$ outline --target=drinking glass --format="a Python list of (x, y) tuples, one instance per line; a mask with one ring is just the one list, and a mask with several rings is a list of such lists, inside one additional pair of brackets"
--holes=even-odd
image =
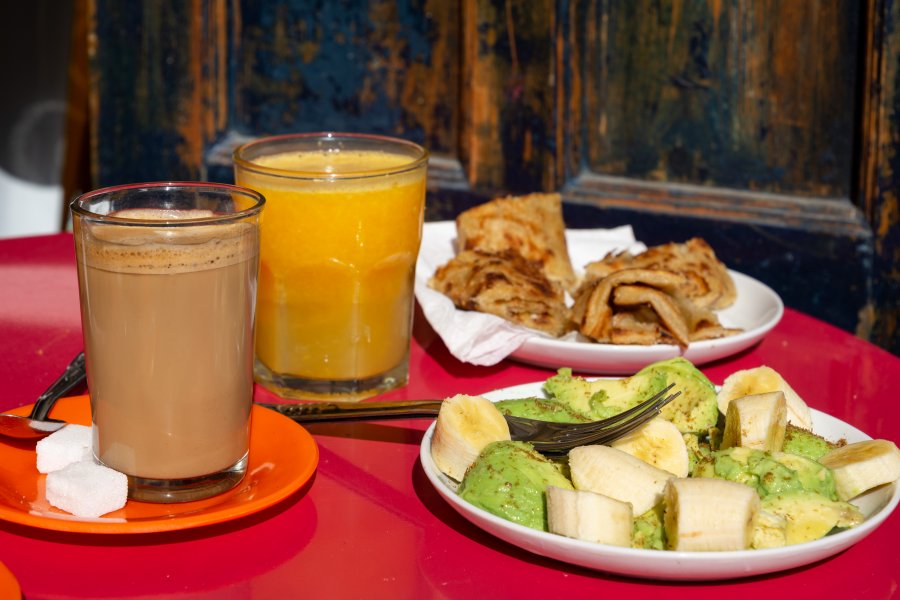
[(383, 136), (340, 133), (314, 133), (267, 137), (244, 144), (234, 152), (236, 183), (261, 192), (267, 199), (266, 213), (261, 220), (261, 263), (257, 313), (255, 376), (262, 385), (284, 398), (356, 400), (407, 384), (409, 351), (412, 321), (414, 270), (421, 239), (426, 189), (427, 150), (412, 142)]
[(259, 247), (258, 222), (264, 199), (258, 192), (221, 184), (160, 182), (117, 186), (85, 193), (71, 203), (88, 382), (93, 424), (93, 452), (95, 460), (127, 475), (131, 499), (155, 502), (181, 502), (209, 497), (236, 486), (244, 476), (248, 457), (253, 385), (252, 350)]

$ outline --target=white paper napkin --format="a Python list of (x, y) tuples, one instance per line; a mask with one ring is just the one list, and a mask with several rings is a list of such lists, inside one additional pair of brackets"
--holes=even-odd
[[(425, 223), (423, 233), (423, 239), (416, 267), (415, 295), (427, 320), (446, 344), (452, 355), (461, 361), (482, 366), (494, 365), (515, 351), (529, 338), (538, 337), (550, 338), (547, 334), (514, 324), (496, 316), (478, 312), (458, 310), (448, 297), (428, 287), (427, 283), (437, 268), (451, 259), (456, 253), (456, 229), (454, 220)], [(601, 258), (611, 251), (628, 250), (635, 253), (645, 250), (647, 246), (635, 241), (631, 226), (627, 225), (611, 229), (588, 229), (566, 230), (566, 238), (571, 261), (578, 274), (586, 264)]]

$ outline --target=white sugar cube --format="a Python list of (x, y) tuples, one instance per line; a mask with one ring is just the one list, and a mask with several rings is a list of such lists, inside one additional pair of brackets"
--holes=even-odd
[(69, 424), (36, 443), (37, 461), (37, 470), (42, 473), (49, 473), (63, 468), (71, 464), (92, 459), (92, 429), (88, 426)]
[(49, 473), (46, 479), (46, 498), (51, 505), (71, 513), (77, 516), (94, 518), (119, 509), (125, 506), (127, 498), (127, 477), (122, 473), (90, 461), (84, 461), (72, 464), (60, 470)]

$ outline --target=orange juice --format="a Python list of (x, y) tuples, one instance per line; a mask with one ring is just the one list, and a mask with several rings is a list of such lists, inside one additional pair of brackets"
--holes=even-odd
[[(285, 152), (255, 157), (251, 168), (236, 168), (236, 181), (265, 195), (267, 208), (261, 221), (260, 274), (257, 303), (256, 355), (258, 380), (288, 398), (324, 395), (364, 396), (405, 383), (412, 315), (414, 267), (421, 239), (425, 192), (425, 162), (409, 170), (410, 156), (372, 149), (345, 149), (340, 152)], [(389, 383), (381, 381), (388, 374)]]

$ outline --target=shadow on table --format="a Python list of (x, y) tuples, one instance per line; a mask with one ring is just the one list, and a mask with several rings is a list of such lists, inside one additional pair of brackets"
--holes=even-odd
[[(9, 533), (45, 542), (74, 544), (80, 546), (104, 547), (145, 546), (165, 544), (176, 542), (190, 542), (219, 537), (241, 531), (252, 530), (261, 524), (287, 513), (305, 497), (314, 484), (316, 473), (300, 488), (282, 501), (251, 514), (223, 522), (184, 529), (157, 532), (112, 534), (68, 532), (45, 529), (9, 522), (0, 522), (0, 529)], [(297, 541), (301, 544), (295, 544), (299, 548), (306, 544), (314, 531), (314, 526), (305, 538), (301, 535)]]
[[(278, 569), (302, 553), (310, 544), (316, 530), (318, 519), (314, 502), (303, 501), (314, 484), (315, 474), (304, 486), (282, 501), (255, 513), (230, 521), (189, 529), (137, 534), (93, 534), (50, 531), (12, 523), (0, 523), (0, 531), (22, 537), (16, 556), (34, 557), (40, 551), (42, 572), (60, 576), (31, 585), (33, 592), (42, 595), (63, 597), (74, 586), (87, 597), (97, 594), (126, 597), (135, 590), (135, 578), (140, 577), (141, 594), (150, 597), (206, 592), (217, 594), (216, 590), (243, 589), (260, 576)], [(98, 573), (73, 568), (73, 564), (92, 563), (98, 565)], [(58, 551), (49, 552), (45, 542), (52, 544)], [(8, 558), (10, 569), (16, 565), (16, 558)], [(253, 552), (252, 560), (246, 558), (248, 552)], [(228, 568), (222, 568), (227, 556)], [(143, 572), (141, 565), (152, 570)]]
[[(374, 423), (366, 421), (355, 421), (308, 423), (303, 423), (303, 427), (311, 434), (315, 436), (325, 436), (334, 438), (373, 441), (411, 445), (416, 446), (420, 445), (425, 429), (434, 419), (433, 415), (423, 419), (407, 419)], [(421, 428), (417, 427), (420, 423)]]

